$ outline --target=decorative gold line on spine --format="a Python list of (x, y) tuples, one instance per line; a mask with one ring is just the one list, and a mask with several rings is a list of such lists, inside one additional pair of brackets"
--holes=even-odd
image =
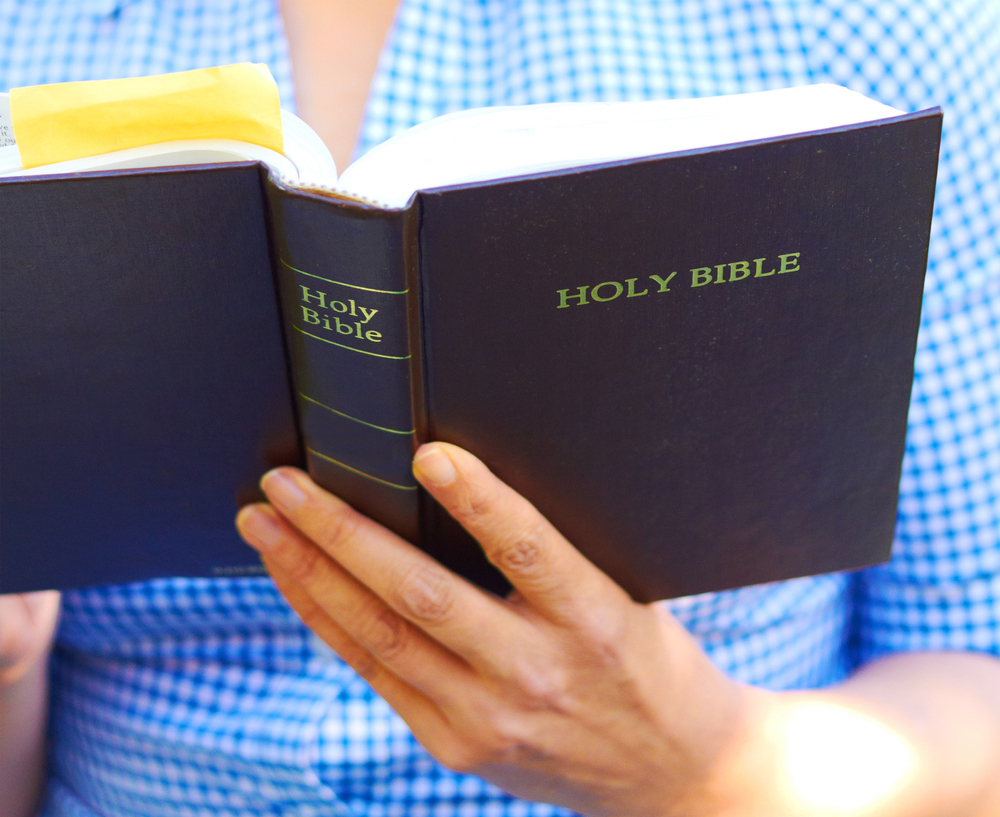
[(338, 343), (328, 339), (309, 333), (297, 326), (294, 326), (295, 329), (304, 335), (333, 345), (363, 354), (369, 355), (381, 358), (397, 360), (406, 360), (410, 359), (411, 355), (399, 356), (393, 356), (375, 353)]
[(343, 468), (366, 478), (390, 487), (402, 490), (413, 491), (417, 490), (417, 486), (398, 485), (376, 477), (354, 468), (336, 460), (311, 448), (307, 451), (312, 454)]
[(331, 412), (343, 417), (370, 427), (390, 433), (396, 434), (411, 435), (414, 433), (414, 429), (406, 430), (397, 430), (379, 426), (352, 416), (332, 408), (314, 399), (303, 393), (299, 392), (299, 396), (306, 400)]
[(345, 283), (330, 279), (295, 268), (290, 265), (282, 259), (280, 259), (282, 264), (292, 271), (330, 283), (342, 286), (365, 291), (383, 294), (407, 294), (408, 288), (401, 291), (393, 291), (383, 290)]

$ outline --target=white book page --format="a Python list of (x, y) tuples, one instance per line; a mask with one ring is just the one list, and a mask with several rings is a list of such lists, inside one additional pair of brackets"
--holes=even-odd
[(590, 103), (559, 103), (469, 110), (446, 115), (417, 126), (379, 145), (345, 170), (337, 186), (343, 192), (363, 196), (392, 207), (403, 207), (416, 190), (514, 176), (812, 131), (892, 117), (903, 113), (836, 85), (815, 85), (721, 97), (640, 102)]
[(15, 144), (11, 115), (9, 94), (0, 94), (0, 148), (10, 146)]
[(290, 186), (331, 188), (347, 195), (370, 199), (390, 207), (404, 207), (417, 190), (468, 182), (483, 181), (825, 129), (897, 116), (899, 111), (835, 85), (814, 85), (730, 96), (636, 102), (550, 104), (472, 109), (442, 116), (405, 131), (371, 150), (343, 173), (339, 181), (333, 159), (320, 138), (303, 121), (283, 110), (284, 155), (249, 143), (227, 140), (192, 140), (151, 145), (22, 170), (16, 144), (0, 148), (0, 177), (34, 175), (251, 160), (265, 163)]

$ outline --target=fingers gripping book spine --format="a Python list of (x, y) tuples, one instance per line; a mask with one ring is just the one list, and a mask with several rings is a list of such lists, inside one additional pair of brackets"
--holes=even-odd
[(365, 514), (372, 515), (412, 542), (418, 535), (418, 491), (410, 468), (415, 436), (411, 391), (411, 347), (408, 329), (407, 239), (416, 210), (387, 210), (286, 188), (271, 180), (266, 184), (273, 239), (273, 248), (300, 427), (309, 470), (317, 482)]

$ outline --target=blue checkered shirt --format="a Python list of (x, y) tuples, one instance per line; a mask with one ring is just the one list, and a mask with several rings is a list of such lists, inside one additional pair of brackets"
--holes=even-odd
[[(722, 669), (739, 679), (778, 690), (840, 682), (861, 662), (904, 649), (1000, 650), (1000, 2), (984, 0), (404, 0), (374, 79), (359, 152), (429, 117), (468, 106), (722, 94), (823, 81), (842, 83), (906, 111), (939, 104), (945, 109), (944, 143), (893, 560), (882, 567), (678, 599), (668, 605)], [(51, 778), (45, 815), (105, 815), (539, 815), (560, 810), (514, 800), (490, 785), (439, 767), (370, 688), (304, 628), (267, 579), (171, 580), (67, 592), (53, 665)], [(248, 60), (268, 63), (290, 108), (294, 104), (288, 53), (275, 0), (0, 0), (0, 89), (26, 84), (146, 74)]]

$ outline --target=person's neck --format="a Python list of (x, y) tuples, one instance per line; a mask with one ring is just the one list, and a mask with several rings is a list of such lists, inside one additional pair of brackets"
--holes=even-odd
[(295, 84), (296, 101), (299, 115), (319, 134), (331, 151), (340, 172), (348, 164), (361, 127), (370, 86), (386, 36), (394, 17), (399, 0), (281, 0), (281, 9), (288, 40)]

